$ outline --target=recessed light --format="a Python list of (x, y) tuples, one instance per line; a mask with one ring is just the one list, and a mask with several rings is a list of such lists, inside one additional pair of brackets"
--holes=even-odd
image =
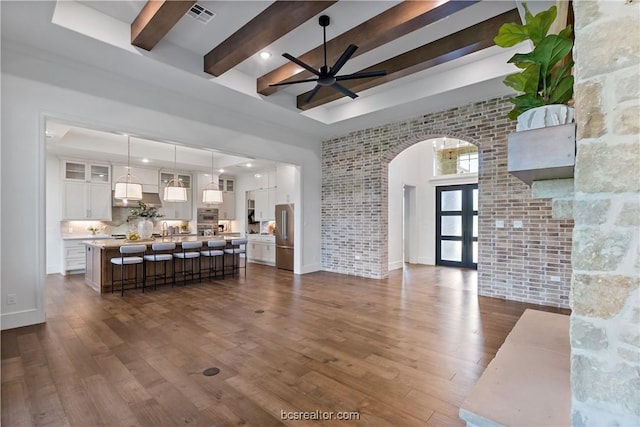
[(246, 163), (246, 167), (249, 168), (253, 165), (250, 163)]
[(257, 173), (257, 174), (254, 175), (255, 178), (261, 178), (262, 176), (262, 175)]
[(224, 169), (219, 169), (219, 173), (224, 173)]
[(148, 163), (151, 161), (147, 158), (143, 158), (142, 161), (144, 163)]
[(265, 51), (261, 52), (260, 53), (260, 57), (265, 60), (270, 58), (271, 56), (271, 54), (269, 52)]

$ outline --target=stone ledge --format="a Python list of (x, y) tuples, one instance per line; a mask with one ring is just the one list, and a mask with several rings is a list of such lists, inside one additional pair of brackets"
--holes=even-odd
[(572, 177), (567, 179), (541, 180), (533, 182), (531, 187), (532, 193), (532, 198), (537, 199), (571, 198), (573, 198), (574, 192), (574, 180)]
[(570, 374), (569, 316), (527, 309), (518, 321), (500, 349), (461, 406), (459, 416), (470, 426), (480, 426), (484, 427), (525, 425), (570, 426), (571, 397)]

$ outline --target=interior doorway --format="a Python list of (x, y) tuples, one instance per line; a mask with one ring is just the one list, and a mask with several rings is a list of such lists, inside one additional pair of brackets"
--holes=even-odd
[(416, 188), (415, 186), (407, 185), (403, 185), (403, 263), (417, 263), (418, 252), (417, 237), (417, 211)]
[(478, 184), (467, 184), (463, 185), (441, 186), (436, 188), (436, 264), (439, 265), (460, 267), (477, 269), (478, 241)]

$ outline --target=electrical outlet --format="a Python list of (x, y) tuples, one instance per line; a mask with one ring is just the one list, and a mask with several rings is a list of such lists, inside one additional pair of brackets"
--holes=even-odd
[(8, 294), (7, 297), (7, 305), (15, 305), (16, 303), (16, 294)]
[(504, 228), (504, 220), (496, 220), (496, 228)]
[(359, 255), (355, 255), (355, 260), (360, 260), (361, 258), (361, 256)]
[(514, 221), (513, 222), (513, 227), (517, 229), (519, 228), (523, 228), (523, 222), (518, 220)]
[(555, 282), (560, 282), (561, 280), (562, 279), (558, 276), (550, 276), (550, 281)]
[(73, 228), (71, 227), (68, 228), (68, 232), (69, 234), (73, 233)]

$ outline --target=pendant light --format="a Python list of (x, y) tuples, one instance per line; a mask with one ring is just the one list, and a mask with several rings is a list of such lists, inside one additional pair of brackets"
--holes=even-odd
[(119, 177), (116, 181), (114, 192), (114, 198), (125, 200), (142, 200), (142, 185), (138, 182), (134, 182), (134, 177), (131, 173), (130, 160), (130, 136), (127, 134), (128, 157), (127, 170), (127, 174)]
[(213, 179), (214, 175), (214, 155), (212, 151), (211, 156), (211, 163), (212, 169), (211, 174), (211, 182), (204, 188), (203, 193), (203, 197), (202, 199), (203, 203), (212, 204), (219, 204), (223, 203), (223, 198), (222, 191), (220, 191), (218, 182), (214, 183)]
[(187, 202), (187, 194), (186, 189), (181, 181), (175, 178), (177, 167), (177, 147), (178, 146), (174, 145), (174, 177), (167, 184), (164, 190), (164, 195), (163, 200), (169, 202)]

